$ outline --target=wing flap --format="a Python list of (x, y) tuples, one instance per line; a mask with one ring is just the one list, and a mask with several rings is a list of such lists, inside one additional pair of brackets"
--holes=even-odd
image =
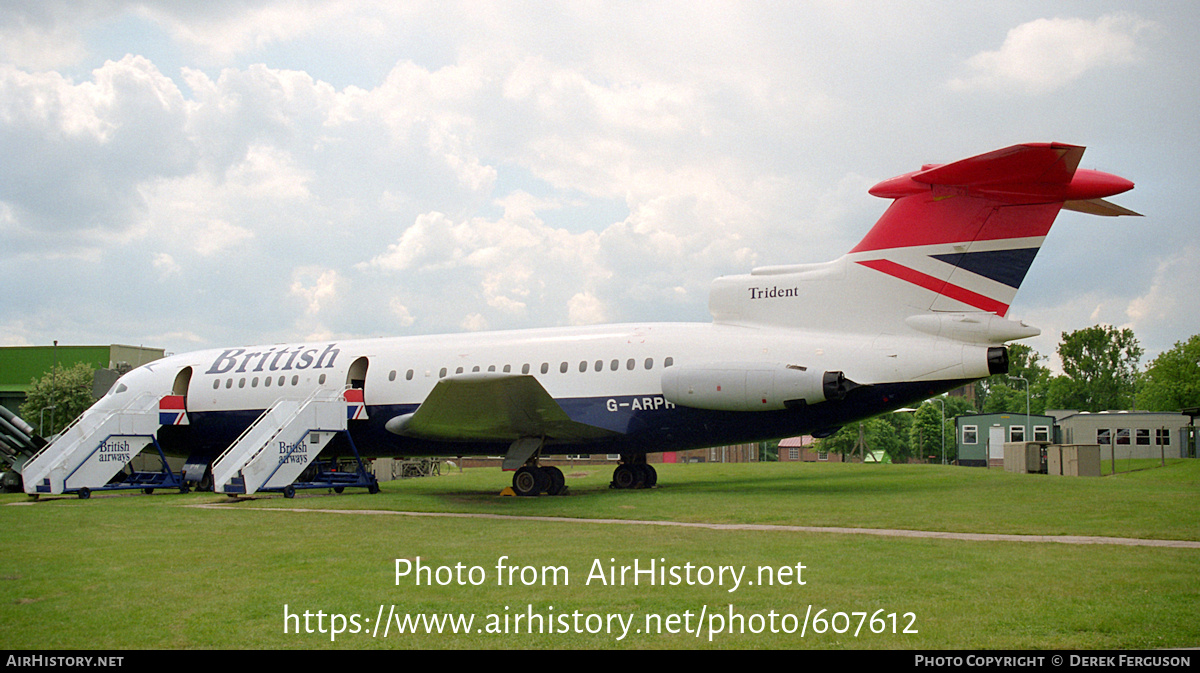
[(567, 414), (533, 376), (492, 373), (475, 373), (441, 379), (415, 412), (396, 417), (386, 423), (387, 430), (399, 435), (427, 440), (464, 442), (473, 441), (511, 442), (524, 437), (544, 437), (550, 440), (589, 440), (615, 436), (619, 433), (571, 420)]

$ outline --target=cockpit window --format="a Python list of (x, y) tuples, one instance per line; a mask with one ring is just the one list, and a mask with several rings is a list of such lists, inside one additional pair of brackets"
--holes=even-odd
[(114, 394), (119, 394), (124, 392), (128, 390), (128, 388), (125, 384), (119, 383), (118, 384), (114, 391)]

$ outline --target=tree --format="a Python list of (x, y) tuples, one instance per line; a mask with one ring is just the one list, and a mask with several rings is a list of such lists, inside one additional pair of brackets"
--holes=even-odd
[(1064, 334), (1058, 348), (1064, 374), (1053, 378), (1050, 383), (1047, 404), (1050, 408), (1075, 409), (1084, 411), (1123, 410), (1133, 406), (1139, 361), (1143, 351), (1131, 329), (1119, 329), (1106, 325), (1098, 325)]
[(1028, 385), (1029, 410), (1031, 414), (1044, 414), (1051, 377), (1050, 370), (1041, 363), (1048, 358), (1024, 344), (1013, 344), (1009, 346), (1009, 372), (984, 379), (976, 383), (976, 399), (981, 413), (1022, 412), (1026, 409), (1026, 384), (1016, 378), (1023, 378)]
[[(19, 415), (36, 428), (43, 418), (45, 425), (39, 429), (39, 435), (49, 437), (61, 431), (95, 402), (92, 392), (94, 373), (93, 367), (85, 363), (78, 363), (69, 368), (57, 367), (40, 379), (33, 379), (25, 401), (19, 409)], [(55, 406), (51, 414), (50, 406)]]
[(1141, 377), (1137, 400), (1139, 409), (1151, 411), (1176, 411), (1191, 407), (1200, 407), (1200, 334), (1191, 336), (1186, 342), (1176, 342), (1175, 347), (1162, 353), (1152, 361)]
[(865, 441), (870, 451), (884, 451), (893, 462), (903, 462), (908, 453), (907, 442), (903, 441), (904, 435), (897, 431), (897, 423), (903, 423), (904, 419), (894, 419), (893, 416), (903, 416), (903, 414), (884, 414), (858, 422), (848, 423), (831, 436), (817, 440), (814, 448), (818, 451), (825, 451), (846, 456), (853, 454), (859, 438), (859, 429), (861, 424)]

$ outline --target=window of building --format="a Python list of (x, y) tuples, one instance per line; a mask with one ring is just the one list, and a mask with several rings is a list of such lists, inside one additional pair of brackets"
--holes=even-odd
[(1009, 433), (1010, 437), (1009, 442), (1025, 442), (1025, 426), (1010, 426)]
[(962, 444), (967, 445), (976, 445), (978, 442), (978, 429), (976, 425), (964, 425), (962, 428)]
[(789, 456), (790, 460), (794, 461), (799, 460), (799, 451), (798, 447), (789, 447)]
[(1130, 430), (1127, 428), (1117, 428), (1116, 443), (1119, 445), (1129, 445), (1131, 440), (1130, 435)]
[(1139, 428), (1135, 430), (1135, 441), (1137, 445), (1150, 445), (1150, 429)]
[(817, 461), (827, 461), (829, 454), (827, 451), (821, 451), (817, 453)]
[(1155, 444), (1161, 446), (1169, 445), (1170, 442), (1168, 429), (1164, 428), (1159, 428), (1155, 430)]
[(1102, 445), (1111, 445), (1111, 429), (1097, 429), (1096, 434), (1096, 443)]
[(1042, 425), (1033, 427), (1033, 441), (1039, 441), (1050, 442), (1050, 430), (1049, 426)]

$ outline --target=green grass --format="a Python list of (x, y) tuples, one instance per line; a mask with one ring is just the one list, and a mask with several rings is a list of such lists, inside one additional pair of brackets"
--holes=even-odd
[[(945, 531), (1200, 539), (1200, 461), (1184, 461), (1164, 468), (1090, 479), (1007, 474), (999, 471), (922, 465), (661, 465), (659, 489), (628, 492), (608, 490), (611, 468), (563, 468), (572, 491), (567, 497), (497, 498), (508, 477), (494, 469), (451, 472), (442, 477), (384, 484), (381, 494), (304, 492), (292, 501), (270, 495), (212, 510), (186, 506), (227, 501), (208, 494), (45, 499), (23, 507), (25, 495), (0, 496), (0, 621), (8, 648), (642, 648), (747, 647), (808, 648), (1141, 648), (1200, 645), (1200, 550), (1023, 542), (975, 542), (775, 531), (718, 530), (653, 526), (289, 511), (315, 509), (447, 512), (699, 522), (884, 527)], [(508, 617), (531, 608), (539, 615), (633, 613), (636, 629), (648, 615), (711, 612), (767, 615), (844, 612), (897, 613), (900, 631), (914, 612), (916, 634), (871, 633), (867, 623), (859, 634), (780, 633), (662, 634), (632, 633), (620, 641), (608, 633), (370, 635), (284, 634), (284, 604), (293, 612), (356, 613), (373, 621), (381, 605), (409, 613), (473, 613), (478, 629), (489, 613)], [(661, 559), (672, 565), (747, 567), (746, 581), (762, 566), (804, 565), (804, 586), (634, 586), (585, 584), (593, 562), (623, 564)], [(484, 586), (415, 586), (409, 577), (395, 583), (395, 558), (420, 559), (429, 566), (480, 566), (487, 575)], [(505, 554), (517, 566), (566, 566), (569, 586), (496, 586), (495, 565)]]

